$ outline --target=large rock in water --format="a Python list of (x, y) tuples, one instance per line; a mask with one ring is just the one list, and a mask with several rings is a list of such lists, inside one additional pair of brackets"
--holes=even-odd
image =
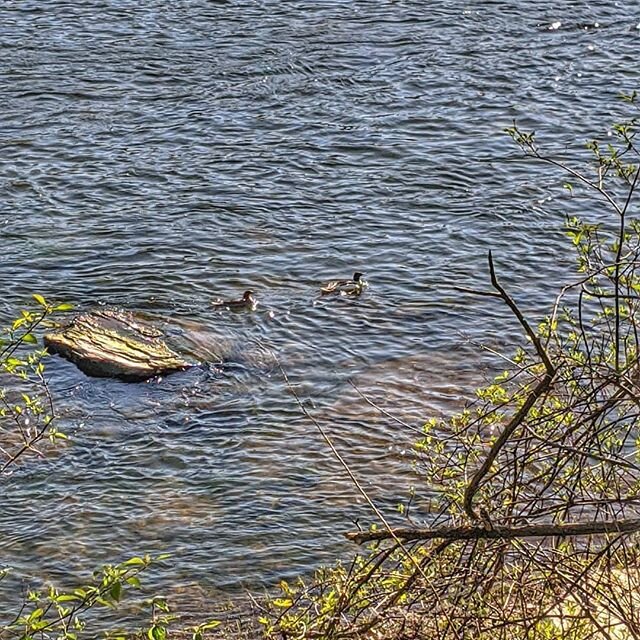
[(76, 364), (82, 371), (89, 375), (103, 377), (115, 377), (131, 381), (141, 380), (186, 369), (193, 365), (169, 348), (164, 341), (162, 332), (152, 325), (140, 321), (129, 313), (117, 310), (101, 310), (78, 315), (67, 325), (44, 336), (44, 343), (50, 353), (56, 353)]

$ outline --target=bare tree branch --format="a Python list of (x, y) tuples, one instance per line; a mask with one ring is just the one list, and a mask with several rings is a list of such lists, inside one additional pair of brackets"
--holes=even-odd
[(349, 532), (344, 535), (348, 539), (359, 544), (369, 542), (386, 540), (390, 538), (406, 541), (424, 541), (437, 539), (450, 540), (503, 539), (582, 536), (627, 533), (634, 533), (640, 531), (640, 519), (632, 519), (607, 522), (581, 522), (565, 524), (550, 524), (530, 525), (519, 527), (489, 526), (470, 526), (426, 528), (395, 528), (391, 531), (369, 531)]

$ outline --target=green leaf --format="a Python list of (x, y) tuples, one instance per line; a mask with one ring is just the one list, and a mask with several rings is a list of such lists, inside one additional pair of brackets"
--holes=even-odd
[(22, 341), (29, 344), (37, 344), (37, 339), (32, 333), (28, 333), (21, 337)]
[(277, 606), (275, 607), (286, 608), (291, 607), (293, 603), (291, 599), (287, 598), (277, 598), (272, 601), (273, 605)]
[(94, 601), (95, 604), (108, 608), (115, 608), (115, 605), (110, 601), (105, 598), (101, 597), (96, 597)]
[(79, 596), (70, 594), (64, 594), (55, 598), (55, 602), (59, 603), (68, 602), (76, 602), (82, 599)]
[(132, 576), (126, 579), (127, 584), (128, 584), (133, 587), (139, 589), (141, 588), (141, 583), (137, 576)]
[(149, 629), (147, 633), (149, 640), (166, 640), (167, 635), (165, 627), (154, 626)]
[(48, 305), (45, 299), (42, 295), (38, 294), (33, 294), (33, 298), (42, 306), (46, 308)]
[(74, 305), (70, 303), (62, 303), (57, 305), (52, 309), (55, 311), (66, 311), (74, 309)]
[(31, 623), (36, 621), (40, 619), (44, 614), (44, 610), (41, 608), (37, 608), (30, 614), (28, 618), (28, 622)]
[(209, 622), (199, 625), (198, 628), (200, 630), (206, 630), (213, 629), (219, 626), (219, 625), (223, 623), (219, 620), (210, 620)]
[(113, 600), (117, 602), (120, 600), (122, 592), (122, 585), (120, 582), (116, 582), (111, 586), (110, 591), (110, 595), (113, 599)]

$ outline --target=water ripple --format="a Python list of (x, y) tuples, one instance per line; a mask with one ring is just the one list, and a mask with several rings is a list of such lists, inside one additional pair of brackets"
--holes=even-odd
[[(350, 379), (372, 401), (417, 428), (428, 415), (443, 415), (460, 406), (485, 373), (477, 341), (508, 349), (519, 329), (496, 302), (454, 292), (450, 285), (483, 286), (487, 279), (486, 253), (493, 248), (502, 278), (530, 314), (540, 314), (573, 263), (559, 226), (579, 206), (562, 192), (560, 176), (524, 161), (502, 131), (516, 118), (566, 158), (622, 112), (614, 95), (635, 88), (639, 16), (633, 3), (482, 3), (474, 7), (443, 0), (428, 8), (416, 1), (335, 3), (331, 1), (146, 3), (57, 1), (5, 3), (0, 8), (0, 76), (3, 86), (0, 228), (6, 249), (0, 256), (4, 317), (36, 291), (89, 309), (99, 305), (126, 307), (153, 317), (193, 360), (212, 364), (141, 386), (86, 378), (71, 365), (53, 357), (49, 364), (63, 427), (74, 436), (69, 446), (21, 468), (3, 484), (0, 532), (5, 540), (5, 559), (27, 575), (66, 580), (125, 554), (171, 550), (176, 563), (152, 574), (152, 585), (162, 590), (175, 583), (231, 591), (303, 572), (347, 549), (338, 533), (371, 516), (311, 423), (302, 416), (276, 365), (281, 363), (306, 406), (321, 421), (377, 503), (392, 514), (410, 484), (419, 484), (411, 465), (414, 436), (365, 402), (349, 383)], [(319, 282), (363, 270), (372, 286), (359, 300), (318, 298)], [(210, 307), (213, 296), (237, 296), (250, 287), (262, 301), (256, 314), (230, 314)]]

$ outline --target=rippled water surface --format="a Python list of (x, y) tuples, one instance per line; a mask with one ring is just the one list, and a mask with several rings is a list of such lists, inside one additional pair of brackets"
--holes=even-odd
[[(449, 285), (480, 286), (486, 279), (486, 252), (492, 248), (505, 281), (527, 310), (539, 313), (572, 263), (560, 229), (564, 214), (575, 209), (557, 174), (525, 161), (502, 131), (516, 118), (566, 158), (622, 112), (616, 94), (637, 88), (640, 11), (633, 2), (363, 1), (85, 1), (0, 2), (0, 207), (2, 312), (7, 317), (35, 292), (85, 308), (116, 306), (151, 314), (200, 359), (227, 363), (218, 371), (198, 369), (141, 385), (86, 377), (72, 365), (54, 357), (47, 362), (62, 428), (74, 437), (66, 447), (21, 467), (0, 485), (1, 562), (16, 567), (16, 575), (58, 580), (87, 575), (97, 564), (145, 552), (172, 552), (173, 561), (150, 576), (151, 586), (197, 603), (199, 595), (260, 587), (334, 559), (351, 549), (339, 534), (370, 515), (312, 423), (301, 413), (276, 364), (280, 361), (308, 410), (321, 422), (373, 498), (390, 513), (415, 482), (408, 454), (414, 435), (364, 401), (349, 382), (373, 401), (417, 428), (426, 416), (454, 409), (481, 378), (482, 359), (475, 341), (504, 346), (514, 325), (493, 301), (453, 292)], [(363, 270), (372, 286), (359, 300), (317, 299), (319, 281)], [(261, 301), (254, 315), (213, 310), (208, 301), (217, 295), (237, 295), (250, 287)], [(19, 579), (2, 582), (4, 615), (19, 594)]]

